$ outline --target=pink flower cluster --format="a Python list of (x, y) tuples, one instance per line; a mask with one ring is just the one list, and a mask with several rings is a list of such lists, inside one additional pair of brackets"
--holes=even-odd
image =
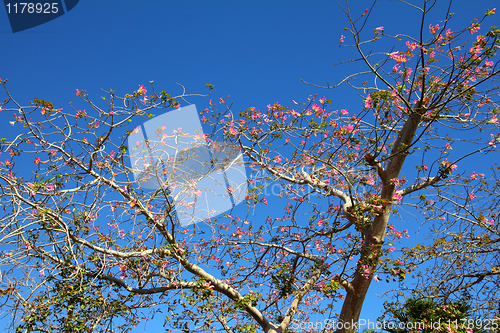
[(398, 51), (388, 54), (390, 55), (389, 56), (399, 64), (399, 63), (403, 63), (407, 61), (408, 61), (405, 54)]

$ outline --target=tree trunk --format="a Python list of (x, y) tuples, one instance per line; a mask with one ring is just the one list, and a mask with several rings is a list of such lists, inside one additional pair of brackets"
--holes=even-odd
[[(337, 328), (337, 333), (347, 333), (356, 332), (362, 307), (376, 268), (378, 265), (385, 234), (392, 206), (392, 203), (385, 207), (382, 215), (376, 218), (373, 222), (373, 228), (369, 229), (364, 232), (365, 238), (361, 253), (360, 259), (358, 263), (358, 269), (354, 276), (352, 282), (348, 283), (346, 287), (346, 297), (341, 311)], [(366, 263), (370, 268), (369, 273), (365, 273), (359, 265)]]
[[(382, 247), (390, 215), (391, 215), (393, 198), (396, 188), (392, 180), (398, 178), (402, 168), (408, 151), (407, 150), (412, 143), (421, 120), (421, 114), (426, 111), (420, 107), (421, 101), (409, 116), (395, 141), (387, 168), (383, 173), (381, 197), (387, 201), (383, 208), (383, 212), (374, 219), (371, 227), (363, 230), (364, 242), (362, 247), (360, 259), (357, 265), (357, 270), (351, 282), (345, 282), (346, 296), (340, 315), (336, 333), (352, 333), (356, 332), (358, 328), (359, 318), (364, 301), (375, 271), (378, 265)], [(363, 272), (362, 264), (369, 266), (369, 273)]]

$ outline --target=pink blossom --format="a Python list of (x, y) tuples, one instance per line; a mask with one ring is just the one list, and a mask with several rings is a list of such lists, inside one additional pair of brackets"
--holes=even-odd
[(486, 219), (488, 218), (484, 218), (483, 221), (484, 223), (490, 225), (494, 225), (495, 223), (493, 218), (492, 218), (489, 220)]
[(352, 124), (350, 124), (348, 125), (343, 127), (344, 130), (348, 133), (349, 133), (353, 132), (354, 128)]
[(403, 63), (407, 61), (408, 61), (404, 53), (401, 53), (397, 51), (389, 54), (389, 56), (399, 64), (399, 63)]
[(340, 40), (340, 44), (342, 44), (344, 42), (345, 38), (343, 35), (341, 35)]
[(446, 159), (444, 159), (440, 164), (444, 167), (448, 167), (452, 170), (456, 170), (457, 169), (457, 165), (453, 164), (452, 166), (451, 163)]
[(406, 77), (404, 78), (408, 78), (412, 73), (414, 71), (410, 68), (407, 68), (406, 71)]
[(385, 27), (381, 26), (374, 29), (374, 38), (377, 39), (381, 33), (383, 33), (384, 28)]
[(375, 181), (372, 174), (369, 174), (367, 177), (366, 181), (368, 185), (375, 185)]
[(418, 44), (414, 42), (411, 42), (407, 41), (406, 44), (409, 50), (412, 51), (419, 46), (418, 45)]
[(474, 58), (481, 54), (482, 50), (483, 50), (481, 46), (479, 45), (475, 45), (469, 49), (469, 51), (471, 54), (473, 58)]
[(476, 174), (474, 170), (473, 173), (469, 176), (473, 179), (478, 179), (478, 176), (483, 177), (485, 177), (485, 175), (481, 173), (477, 174)]
[(474, 192), (471, 192), (469, 195), (469, 197), (471, 200), (477, 197), (476, 196), (474, 193)]
[(489, 140), (489, 145), (494, 147), (495, 149), (496, 147), (496, 142), (500, 142), (500, 133), (499, 133), (496, 138), (493, 134), (490, 134), (491, 140), (490, 142)]
[(480, 24), (478, 23), (472, 23), (470, 28), (468, 29), (471, 34), (473, 34), (477, 32), (479, 29), (480, 31)]
[(434, 26), (431, 25), (433, 24), (429, 25), (429, 29), (431, 32), (431, 33), (435, 34), (439, 28), (439, 24), (437, 24)]
[(371, 95), (368, 95), (365, 101), (365, 108), (371, 108), (373, 106), (373, 102), (371, 98)]
[(143, 95), (147, 93), (147, 92), (146, 88), (142, 85), (140, 85), (138, 90), (134, 93), (138, 95)]
[(365, 279), (368, 279), (371, 271), (371, 268), (367, 265), (362, 264), (361, 266), (360, 264), (360, 266), (362, 270), (362, 274)]
[(86, 116), (86, 112), (85, 110), (81, 111), (83, 110), (78, 110), (76, 113), (76, 119), (85, 117)]
[(487, 123), (491, 123), (496, 124), (498, 121), (497, 115), (493, 115), (491, 119), (488, 121), (487, 122)]

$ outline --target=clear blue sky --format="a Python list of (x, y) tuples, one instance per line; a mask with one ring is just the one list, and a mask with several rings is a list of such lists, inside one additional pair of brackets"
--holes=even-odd
[[(18, 33), (12, 33), (5, 10), (0, 8), (0, 78), (7, 79), (10, 91), (19, 102), (26, 104), (35, 98), (50, 100), (57, 107), (69, 108), (69, 102), (77, 100), (75, 88), (85, 89), (95, 101), (103, 95), (99, 90), (112, 88), (122, 95), (137, 90), (138, 86), (153, 80), (156, 88), (175, 94), (182, 92), (175, 82), (183, 84), (189, 93), (206, 93), (206, 83), (214, 84), (214, 88), (211, 98), (216, 100), (229, 94), (235, 112), (251, 106), (262, 108), (275, 102), (290, 106), (292, 99), (303, 101), (311, 93), (332, 99), (334, 109), (348, 109), (355, 114), (362, 106), (362, 99), (347, 86), (332, 90), (323, 90), (305, 85), (300, 79), (322, 85), (335, 83), (350, 72), (333, 64), (347, 59), (354, 54), (351, 49), (339, 48), (339, 35), (346, 34), (346, 44), (350, 42), (348, 34), (342, 29), (349, 24), (336, 1), (224, 1), (84, 0), (68, 13), (46, 24)], [(397, 1), (382, 0), (377, 3), (366, 28), (368, 33), (382, 25), (389, 34), (404, 33), (416, 36), (420, 22), (417, 12)], [(481, 17), (487, 8), (498, 6), (498, 1), (475, 1), (461, 0), (455, 2), (452, 12), (457, 13), (450, 26), (454, 31), (464, 27), (475, 17)], [(383, 303), (374, 295), (393, 285), (381, 286), (373, 283), (361, 317), (373, 320), (381, 313)], [(425, 26), (444, 18), (447, 1), (440, 0)], [(359, 15), (371, 5), (371, 1), (352, 1), (351, 11)], [(16, 130), (9, 125), (10, 115), (0, 114), (2, 131), (12, 135)], [(194, 98), (189, 101), (195, 103), (200, 111), (208, 105), (208, 98)], [(387, 40), (387, 52), (391, 50), (392, 42)], [(149, 322), (147, 329), (152, 331), (155, 324)], [(143, 331), (144, 326), (139, 326), (136, 331)], [(422, 1), (410, 1), (419, 5)]]

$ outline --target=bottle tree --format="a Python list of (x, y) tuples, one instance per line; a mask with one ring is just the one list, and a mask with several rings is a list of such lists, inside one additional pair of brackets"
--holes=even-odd
[[(21, 331), (126, 331), (161, 311), (167, 330), (246, 332), (325, 331), (354, 332), (371, 280), (390, 279), (403, 280), (415, 264), (394, 258), (392, 253), (409, 233), (398, 225), (398, 208), (413, 203), (410, 196), (468, 187), (459, 171), (461, 163), (473, 159), (487, 164), (500, 139), (497, 120), (497, 91), (499, 30), (482, 24), (495, 10), (487, 10), (485, 17), (464, 27), (455, 28), (449, 12), (440, 23), (426, 21), (431, 6), (426, 0), (420, 10), (422, 24), (416, 37), (397, 35), (378, 26), (368, 33), (370, 9), (356, 16), (345, 6), (351, 37), (342, 36), (340, 42), (355, 48), (366, 69), (342, 79), (363, 94), (357, 110), (349, 110), (325, 97), (311, 96), (303, 102), (276, 103), (265, 108), (232, 109), (228, 99), (222, 98), (201, 112), (201, 119), (212, 131), (197, 137), (198, 143), (216, 153), (230, 146), (244, 155), (247, 171), (246, 192), (227, 186), (228, 193), (244, 193), (243, 205), (187, 227), (179, 222), (178, 207), (192, 205), (170, 189), (183, 179), (182, 173), (167, 172), (164, 183), (155, 190), (146, 189), (136, 183), (126, 138), (135, 131), (126, 127), (135, 117), (153, 118), (158, 109), (176, 107), (192, 96), (185, 93), (176, 97), (142, 86), (131, 94), (119, 95), (111, 89), (103, 102), (93, 102), (90, 95), (79, 89), (76, 94), (86, 106), (66, 111), (43, 99), (34, 99), (30, 105), (22, 106), (7, 90), (7, 80), (2, 81), (6, 96), (2, 106), (4, 114), (13, 114), (10, 123), (23, 129), (17, 137), (3, 139), (0, 178), (2, 210), (0, 244), (3, 306), (13, 310), (12, 326)], [(474, 221), (474, 227), (485, 233), (496, 233), (497, 217), (484, 210)], [(155, 138), (149, 137), (146, 147), (160, 147), (164, 138), (177, 139), (187, 135), (181, 128), (168, 134), (159, 126)], [(199, 179), (190, 179), (182, 194), (196, 197), (203, 189), (198, 188)], [(374, 52), (380, 41), (393, 38), (395, 46)], [(281, 190), (274, 198), (264, 196), (265, 185)], [(454, 211), (443, 208), (444, 220), (453, 218)], [(453, 199), (442, 194), (434, 200), (442, 202)], [(153, 167), (144, 160), (143, 169)], [(477, 199), (469, 204), (482, 205)]]

